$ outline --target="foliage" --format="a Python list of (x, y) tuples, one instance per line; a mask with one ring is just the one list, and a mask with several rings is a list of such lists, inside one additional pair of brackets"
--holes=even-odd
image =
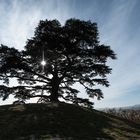
[[(86, 92), (92, 99), (95, 95), (99, 99), (103, 98), (103, 94), (101, 90), (93, 87), (97, 85), (102, 85), (108, 87), (109, 83), (106, 78), (107, 74), (110, 74), (112, 69), (106, 64), (108, 58), (115, 59), (116, 57), (114, 53), (110, 48), (110, 46), (100, 45), (98, 38), (97, 24), (90, 21), (82, 21), (78, 19), (70, 19), (68, 19), (63, 27), (57, 20), (50, 20), (41, 21), (35, 31), (34, 37), (28, 40), (24, 50), (20, 51), (16, 49), (1, 45), (0, 50), (0, 80), (2, 80), (4, 84), (0, 86), (0, 95), (4, 100), (8, 98), (11, 93), (14, 97), (21, 101), (25, 101), (28, 99), (38, 97), (40, 102), (57, 101), (61, 99), (79, 104), (83, 103), (87, 106), (92, 106), (93, 104), (87, 99), (83, 99), (78, 97), (79, 90), (74, 88), (73, 84), (78, 83), (84, 87)], [(18, 81), (18, 85), (10, 87), (9, 82), (13, 78)], [(43, 67), (40, 63), (41, 63), (42, 59), (47, 62)]]

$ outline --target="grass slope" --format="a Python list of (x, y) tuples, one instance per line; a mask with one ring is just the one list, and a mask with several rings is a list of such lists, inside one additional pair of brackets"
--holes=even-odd
[(12, 106), (14, 105), (0, 106), (0, 140), (55, 140), (59, 140), (60, 137), (63, 140), (110, 140), (114, 139), (121, 140), (140, 140), (140, 124), (136, 124), (107, 114), (96, 110), (91, 110), (74, 105), (63, 103), (55, 104), (57, 103), (51, 103), (49, 104), (31, 104)]

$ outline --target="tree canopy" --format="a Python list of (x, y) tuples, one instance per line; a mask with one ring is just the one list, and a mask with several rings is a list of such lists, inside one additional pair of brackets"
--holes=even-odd
[[(109, 83), (106, 76), (111, 73), (111, 68), (107, 64), (108, 58), (115, 59), (117, 58), (113, 50), (109, 46), (102, 44), (100, 45), (98, 33), (97, 24), (90, 21), (84, 21), (77, 19), (70, 19), (65, 22), (66, 23), (62, 26), (58, 20), (41, 20), (39, 24), (35, 30), (34, 36), (28, 40), (25, 46), (24, 50), (20, 51), (14, 48), (8, 47), (4, 45), (0, 45), (0, 80), (3, 82), (0, 86), (0, 97), (4, 100), (8, 98), (11, 94), (20, 101), (25, 101), (32, 98), (38, 97), (38, 102), (45, 102), (52, 101), (56, 102), (62, 99), (63, 100), (78, 104), (82, 104), (89, 107), (94, 104), (88, 99), (83, 99), (78, 96), (79, 90), (73, 86), (76, 82), (81, 85), (85, 88), (85, 92), (91, 99), (95, 96), (99, 99), (103, 98), (103, 94), (101, 89), (96, 89), (96, 85), (102, 85), (108, 87)], [(14, 78), (19, 83), (14, 86), (10, 86), (9, 81)]]

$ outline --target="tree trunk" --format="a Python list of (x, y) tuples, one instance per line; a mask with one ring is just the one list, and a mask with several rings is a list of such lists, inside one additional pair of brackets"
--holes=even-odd
[(54, 92), (52, 92), (50, 96), (50, 101), (53, 102), (58, 102), (59, 101), (58, 98), (58, 92), (56, 91)]
[(58, 102), (59, 100), (58, 101), (59, 94), (58, 96), (59, 84), (60, 84), (59, 79), (58, 77), (54, 77), (53, 76), (52, 81), (51, 83), (52, 87), (50, 98), (50, 101), (53, 102)]

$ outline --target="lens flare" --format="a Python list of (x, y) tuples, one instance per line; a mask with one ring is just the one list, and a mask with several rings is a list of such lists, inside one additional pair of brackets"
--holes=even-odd
[(46, 64), (46, 63), (43, 59), (41, 62), (41, 65), (45, 66)]

